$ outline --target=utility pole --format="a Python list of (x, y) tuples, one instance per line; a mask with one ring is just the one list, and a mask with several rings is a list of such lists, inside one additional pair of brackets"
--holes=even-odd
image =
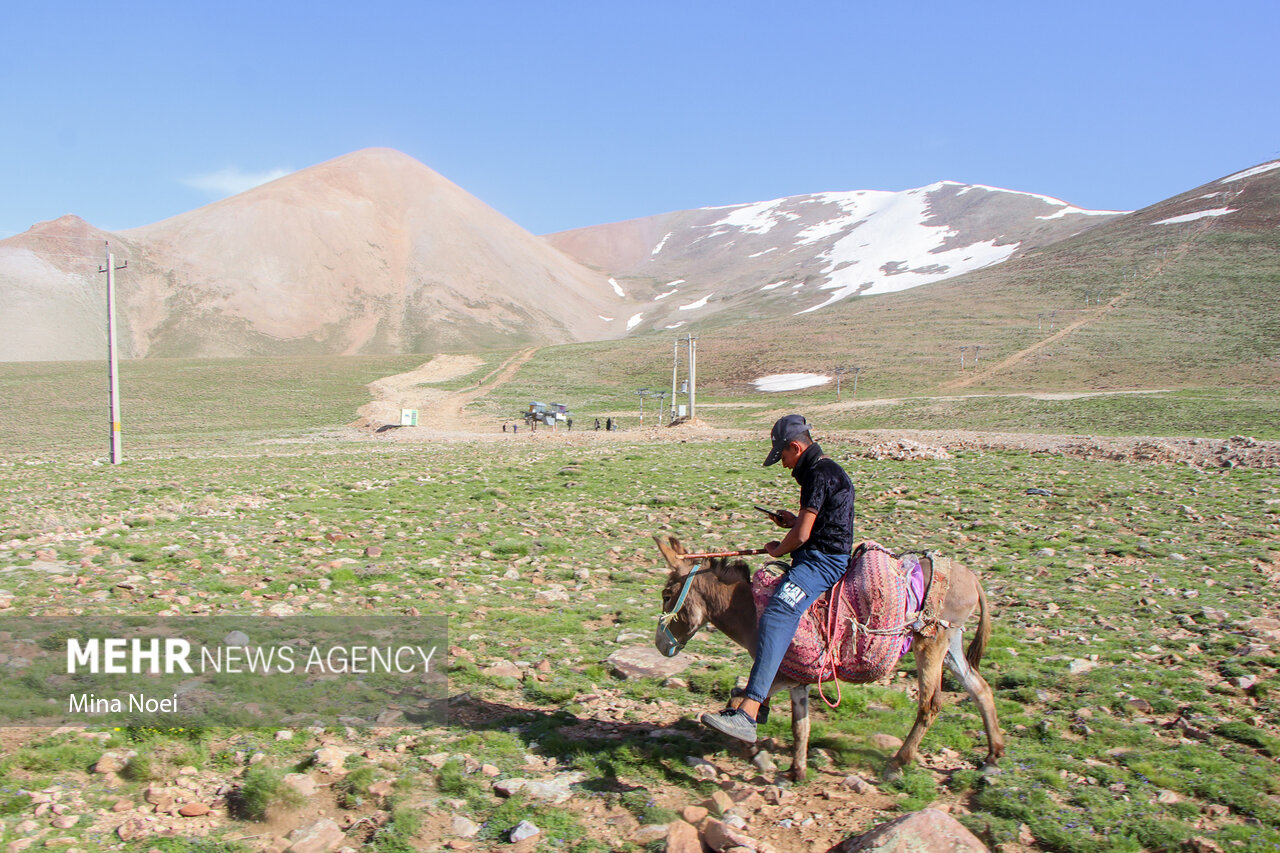
[(961, 370), (963, 371), (965, 367), (965, 354), (968, 348), (967, 346), (960, 346), (961, 360)]
[(646, 386), (646, 388), (637, 389), (635, 393), (639, 396), (640, 410), (640, 427), (643, 427), (644, 409), (644, 397), (648, 394), (649, 390)]
[(834, 369), (837, 382), (837, 401), (841, 401), (841, 376), (850, 369), (843, 367), (838, 367)]
[(671, 398), (672, 402), (669, 421), (674, 422), (677, 416), (676, 412), (677, 402), (677, 376), (679, 349), (679, 338), (677, 337), (673, 343), (673, 366), (671, 388)]
[(107, 319), (109, 411), (110, 425), (110, 463), (114, 465), (122, 464), (123, 459), (120, 411), (116, 329), (114, 272), (127, 267), (127, 260), (117, 267), (108, 243), (106, 243), (106, 267), (100, 267), (99, 272), (105, 272), (107, 276), (106, 297)]
[(974, 353), (973, 366), (976, 370), (978, 366), (978, 353), (981, 348), (981, 345), (974, 345)]
[(856, 399), (858, 383), (859, 374), (864, 367), (858, 366), (854, 368), (855, 378), (855, 382), (852, 394), (852, 398)]
[(689, 419), (693, 420), (696, 414), (696, 359), (697, 355), (696, 344), (697, 339), (690, 334), (688, 337), (689, 357), (688, 371), (689, 413)]

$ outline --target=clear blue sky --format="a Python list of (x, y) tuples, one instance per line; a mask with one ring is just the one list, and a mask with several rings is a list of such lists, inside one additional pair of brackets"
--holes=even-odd
[(371, 145), (397, 148), (424, 162), (536, 234), (669, 211), (828, 190), (905, 189), (944, 179), (1043, 193), (1089, 208), (1133, 209), (1280, 155), (1280, 2), (975, 2), (590, 2), (184, 2), (126, 3), (46, 2), (7, 4), (0, 64), (0, 238), (69, 212), (109, 230), (143, 225), (194, 208), (260, 176), (298, 169)]

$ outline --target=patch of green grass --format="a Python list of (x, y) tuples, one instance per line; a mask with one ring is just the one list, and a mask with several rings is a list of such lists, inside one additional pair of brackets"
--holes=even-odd
[(1280, 739), (1242, 721), (1230, 721), (1222, 724), (1215, 729), (1215, 733), (1230, 740), (1255, 748), (1267, 756), (1274, 757), (1280, 756)]
[(239, 786), (228, 799), (228, 805), (233, 815), (245, 820), (260, 821), (265, 820), (269, 810), (276, 807), (288, 809), (300, 807), (303, 803), (303, 798), (298, 792), (283, 783), (285, 771), (258, 763), (247, 770)]
[(927, 807), (938, 798), (938, 785), (930, 773), (914, 768), (907, 768), (899, 780), (886, 783), (883, 787), (886, 791), (903, 793), (907, 796), (899, 802), (898, 807), (902, 812), (915, 812)]

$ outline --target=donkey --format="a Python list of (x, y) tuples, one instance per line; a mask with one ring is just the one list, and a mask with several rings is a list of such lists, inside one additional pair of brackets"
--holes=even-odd
[[(939, 629), (932, 639), (912, 631), (919, 690), (917, 718), (909, 734), (882, 774), (886, 780), (901, 778), (903, 768), (917, 761), (919, 744), (942, 708), (941, 672), (945, 663), (980, 709), (989, 745), (983, 771), (994, 772), (1005, 749), (991, 690), (977, 669), (991, 634), (991, 618), (984, 591), (975, 574), (953, 560), (950, 585), (942, 606)], [(712, 559), (690, 579), (696, 564), (682, 556), (687, 553), (675, 536), (666, 541), (654, 537), (670, 568), (662, 593), (664, 617), (655, 633), (655, 646), (664, 656), (675, 656), (699, 630), (709, 623), (754, 655), (757, 644), (757, 611), (751, 591), (749, 570), (744, 560)], [(778, 675), (769, 691), (770, 697), (785, 688), (791, 695), (793, 750), (792, 777), (800, 782), (807, 774), (807, 751), (810, 728), (808, 714), (809, 684), (797, 683)], [(962, 652), (962, 627), (976, 609), (979, 614), (978, 631), (967, 650)], [(932, 579), (932, 565), (922, 559), (926, 589)], [(678, 601), (689, 580), (683, 602)]]

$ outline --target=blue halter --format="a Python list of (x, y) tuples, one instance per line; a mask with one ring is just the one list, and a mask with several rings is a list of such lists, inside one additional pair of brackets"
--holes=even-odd
[(707, 570), (696, 565), (685, 577), (682, 588), (672, 610), (663, 612), (658, 621), (658, 631), (665, 635), (666, 640), (669, 641), (669, 650), (665, 655), (672, 658), (683, 649), (685, 643), (677, 641), (669, 629), (669, 625), (680, 612), (690, 589), (693, 576)]

